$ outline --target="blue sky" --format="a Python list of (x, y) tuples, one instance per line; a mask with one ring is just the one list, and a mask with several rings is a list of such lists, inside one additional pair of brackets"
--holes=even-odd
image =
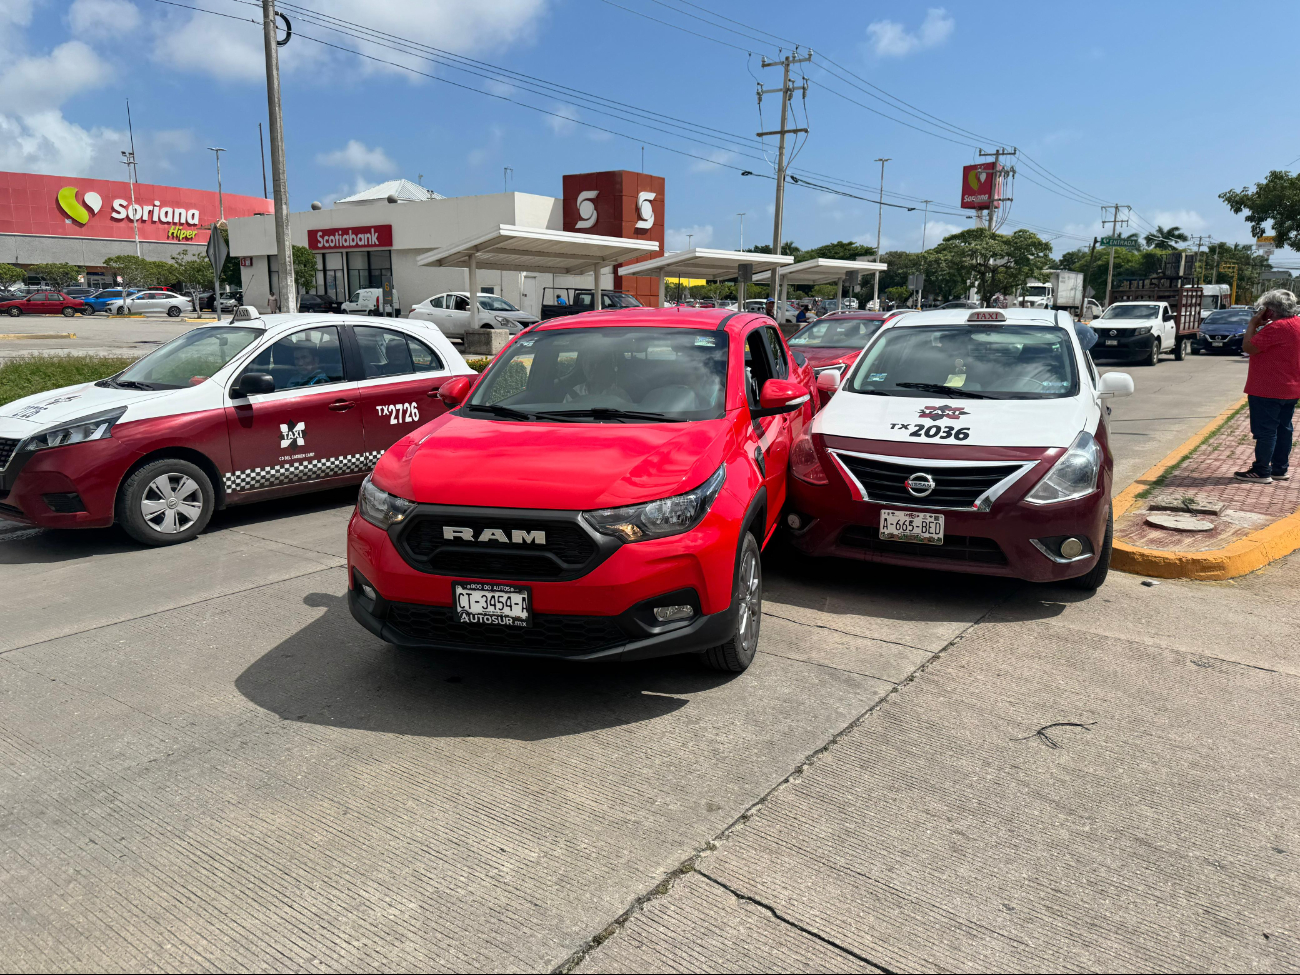
[[(1158, 223), (1241, 242), (1250, 232), (1216, 197), (1222, 190), (1253, 183), (1274, 168), (1297, 168), (1300, 130), (1266, 120), (1284, 115), (1269, 66), (1254, 67), (1246, 54), (1267, 36), (1292, 37), (1300, 11), (1294, 3), (1247, 3), (1228, 10), (1199, 0), (1151, 3), (1042, 4), (771, 3), (759, 0), (366, 0), (302, 0), (301, 7), (400, 37), (403, 52), (338, 33), (287, 7), (298, 34), (282, 52), (291, 205), (296, 211), (392, 176), (406, 176), (449, 196), (500, 191), (510, 166), (510, 189), (560, 195), (562, 173), (640, 167), (666, 177), (669, 245), (736, 247), (743, 211), (745, 244), (771, 241), (773, 180), (736, 171), (772, 172), (753, 136), (760, 128), (755, 79), (773, 88), (780, 71), (760, 69), (761, 57), (792, 41), (815, 51), (797, 118), (812, 129), (792, 169), (834, 179), (844, 192), (874, 199), (884, 155), (886, 201), (919, 206), (915, 212), (885, 209), (884, 248), (919, 248), (923, 226), (919, 199), (935, 200), (927, 244), (969, 224), (956, 211), (961, 167), (999, 144), (1024, 150), (1007, 225), (1029, 225), (1066, 251), (1100, 231), (1098, 200), (1132, 204), (1139, 232)], [(202, 188), (216, 184), (209, 145), (222, 145), (225, 189), (260, 195), (262, 183), (256, 124), (267, 116), (259, 6), (236, 0), (186, 0), (225, 17), (149, 0), (0, 0), (0, 169), (121, 178), (119, 152), (126, 144), (124, 99), (131, 99), (141, 180)], [(875, 203), (792, 186), (787, 192), (786, 237), (806, 247), (837, 239), (876, 240)], [(535, 93), (487, 68), (485, 79), (412, 55), (411, 42), (455, 52), (575, 91)], [(667, 118), (612, 119), (594, 110), (579, 93), (597, 94)], [(404, 70), (402, 66), (535, 106), (542, 112)], [(764, 100), (761, 127), (775, 128), (776, 97)]]

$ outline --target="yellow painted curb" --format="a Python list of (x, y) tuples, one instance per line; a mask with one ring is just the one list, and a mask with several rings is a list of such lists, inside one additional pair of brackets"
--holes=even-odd
[(73, 339), (77, 337), (75, 333), (9, 333), (5, 334), (0, 334), (0, 340), (16, 340), (33, 339), (37, 340), (58, 339)]
[[(1184, 578), (1198, 580), (1224, 580), (1247, 574), (1300, 548), (1300, 512), (1296, 512), (1221, 549), (1195, 552), (1178, 552), (1141, 548), (1114, 540), (1111, 566), (1117, 570), (1159, 578)], [(1247, 401), (1243, 397), (1137, 479), (1114, 500), (1114, 513), (1116, 518), (1127, 512), (1137, 500), (1140, 493), (1149, 487), (1171, 466), (1189, 454)]]

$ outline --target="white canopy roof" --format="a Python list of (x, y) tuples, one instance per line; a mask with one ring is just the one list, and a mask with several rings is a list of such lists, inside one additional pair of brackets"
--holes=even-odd
[(738, 265), (747, 263), (752, 264), (756, 275), (760, 271), (767, 273), (772, 268), (793, 264), (793, 258), (789, 256), (747, 252), (696, 248), (689, 250), (670, 253), (658, 258), (619, 267), (618, 274), (625, 276), (636, 276), (698, 278), (709, 280), (736, 278)]
[[(847, 273), (855, 271), (860, 272), (886, 271), (888, 266), (883, 263), (823, 258), (816, 258), (781, 268), (778, 273), (782, 282), (790, 284), (817, 284), (833, 282), (843, 278)], [(768, 278), (765, 272), (764, 279)]]
[(542, 228), (501, 225), (496, 229), (439, 250), (428, 252), (417, 257), (418, 266), (467, 267), (472, 254), (478, 269), (563, 274), (589, 273), (597, 263), (607, 266), (657, 251), (659, 245), (653, 240), (611, 237)]

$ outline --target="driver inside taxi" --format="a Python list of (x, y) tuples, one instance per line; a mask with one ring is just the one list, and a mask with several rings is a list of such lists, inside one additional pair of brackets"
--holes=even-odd
[(591, 399), (596, 400), (610, 400), (623, 404), (630, 404), (632, 400), (625, 390), (617, 383), (617, 359), (614, 353), (603, 350), (583, 351), (578, 363), (585, 381), (573, 386), (565, 398), (565, 402)]
[(286, 388), (294, 388), (330, 382), (329, 377), (320, 366), (319, 354), (315, 348), (310, 346), (300, 346), (293, 350), (294, 365), (296, 372), (289, 380)]

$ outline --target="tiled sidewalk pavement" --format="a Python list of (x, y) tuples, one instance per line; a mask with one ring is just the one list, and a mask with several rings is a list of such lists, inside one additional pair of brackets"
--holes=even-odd
[[(1116, 538), (1129, 544), (1145, 548), (1176, 551), (1205, 551), (1219, 549), (1300, 509), (1300, 480), (1294, 479), (1268, 484), (1251, 483), (1234, 479), (1233, 472), (1248, 469), (1254, 462), (1254, 441), (1250, 434), (1248, 410), (1244, 407), (1213, 436), (1201, 444), (1161, 485), (1136, 504), (1116, 522)], [(1194, 516), (1215, 523), (1210, 531), (1188, 532), (1156, 527), (1145, 523), (1154, 502), (1184, 497), (1220, 503), (1225, 507), (1219, 515), (1201, 514)]]

